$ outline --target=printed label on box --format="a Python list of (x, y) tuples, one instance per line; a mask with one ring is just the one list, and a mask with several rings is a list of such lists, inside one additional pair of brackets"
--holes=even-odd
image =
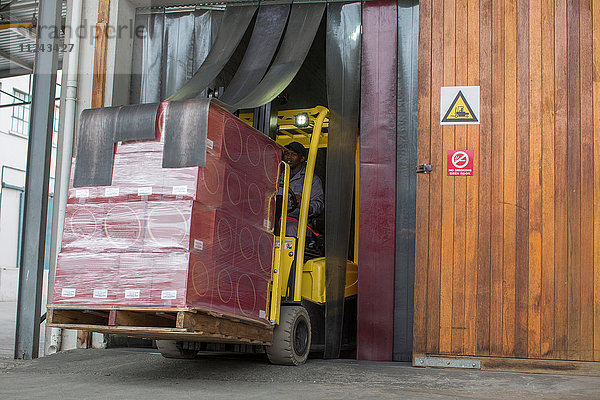
[(198, 250), (203, 250), (203, 241), (195, 239), (194, 242), (194, 248)]
[(173, 186), (172, 193), (174, 195), (187, 195), (188, 193), (188, 191), (187, 186)]
[(207, 147), (212, 150), (213, 148), (214, 150), (214, 142), (211, 140), (207, 138), (206, 141)]
[(76, 293), (76, 289), (74, 288), (63, 288), (62, 291), (62, 297), (66, 297), (70, 298), (71, 297), (75, 297)]
[(136, 298), (140, 298), (140, 290), (134, 289), (128, 289), (130, 290), (125, 290), (125, 298), (128, 299)]
[(260, 310), (259, 313), (259, 317), (261, 318), (265, 318), (266, 314), (265, 310)]
[(177, 291), (175, 290), (166, 290), (161, 292), (161, 299), (166, 299), (171, 300), (176, 299), (177, 295)]
[(93, 296), (95, 298), (107, 298), (108, 290), (106, 289), (94, 289)]
[(141, 187), (139, 188), (138, 189), (138, 194), (139, 196), (148, 195), (152, 195), (152, 187)]
[(77, 189), (75, 195), (76, 198), (88, 198), (89, 196), (89, 189)]
[(116, 188), (108, 187), (106, 188), (105, 189), (105, 197), (114, 197), (119, 195), (119, 188)]

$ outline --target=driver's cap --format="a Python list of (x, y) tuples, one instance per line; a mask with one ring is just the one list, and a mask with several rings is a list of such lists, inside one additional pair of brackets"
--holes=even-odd
[(306, 150), (304, 146), (300, 143), (296, 141), (290, 143), (285, 146), (284, 147), (293, 151), (302, 156), (306, 157)]

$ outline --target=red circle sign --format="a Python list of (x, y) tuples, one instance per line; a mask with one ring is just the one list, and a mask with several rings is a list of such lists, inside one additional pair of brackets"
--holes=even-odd
[(470, 160), (469, 156), (466, 152), (462, 151), (458, 151), (452, 155), (452, 163), (454, 167), (460, 169), (464, 168), (468, 165)]

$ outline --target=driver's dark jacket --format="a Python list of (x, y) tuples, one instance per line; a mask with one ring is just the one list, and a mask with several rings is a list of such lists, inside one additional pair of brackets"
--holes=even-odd
[[(321, 180), (318, 176), (313, 175), (312, 185), (309, 205), (312, 206), (313, 212), (308, 216), (313, 217), (319, 216), (322, 212), (324, 207), (324, 194)], [(296, 195), (301, 195), (303, 190), (304, 179), (306, 171), (305, 165), (303, 165), (299, 171), (294, 175), (290, 177), (289, 187)], [(278, 194), (282, 196), (284, 181), (284, 174), (281, 174)], [(299, 209), (300, 205), (297, 206), (299, 207), (289, 213), (288, 216), (298, 218), (300, 213)]]

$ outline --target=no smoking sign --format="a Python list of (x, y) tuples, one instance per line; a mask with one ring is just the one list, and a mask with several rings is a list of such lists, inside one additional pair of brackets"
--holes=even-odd
[(447, 176), (473, 176), (473, 150), (448, 150), (447, 169)]

